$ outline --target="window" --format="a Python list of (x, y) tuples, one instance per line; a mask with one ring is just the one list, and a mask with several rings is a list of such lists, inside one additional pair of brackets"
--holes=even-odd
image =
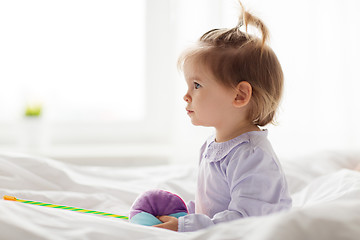
[[(167, 94), (160, 96), (152, 90), (157, 88), (160, 92), (164, 88), (169, 60), (158, 57), (164, 52), (169, 52), (167, 35), (160, 38), (162, 29), (167, 28), (167, 12), (155, 10), (161, 5), (148, 6), (146, 0), (126, 1), (118, 1), (114, 0), (100, 1), (73, 0), (55, 1), (38, 0), (30, 1), (2, 1), (0, 9), (0, 68), (1, 85), (0, 92), (0, 143), (16, 142), (18, 137), (15, 133), (23, 121), (26, 104), (41, 103), (43, 107), (42, 122), (48, 133), (48, 140), (55, 144), (72, 143), (113, 142), (127, 142), (143, 140), (165, 141), (168, 121), (161, 121), (170, 103), (165, 101)], [(159, 106), (163, 111), (156, 110)]]

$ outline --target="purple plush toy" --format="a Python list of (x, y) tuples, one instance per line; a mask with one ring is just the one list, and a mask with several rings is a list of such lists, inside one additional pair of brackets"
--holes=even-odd
[(163, 223), (156, 217), (165, 215), (172, 216), (177, 218), (188, 214), (188, 211), (186, 205), (182, 199), (178, 196), (174, 194), (167, 191), (161, 190), (156, 189), (145, 192), (136, 199), (131, 208), (130, 213), (130, 222), (142, 225), (151, 226)]

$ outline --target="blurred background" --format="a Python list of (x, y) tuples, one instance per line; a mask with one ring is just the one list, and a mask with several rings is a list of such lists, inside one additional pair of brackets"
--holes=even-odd
[[(208, 136), (213, 133), (213, 129), (192, 126), (185, 111), (185, 103), (182, 98), (186, 90), (186, 84), (176, 66), (178, 56), (182, 50), (193, 43), (205, 32), (214, 28), (233, 27), (237, 22), (239, 8), (236, 0), (83, 0), (14, 0), (10, 1), (0, 0), (0, 151), (14, 151), (40, 155), (78, 164), (120, 165), (125, 166), (171, 163), (194, 163), (198, 162), (199, 148)], [(278, 126), (268, 126), (270, 139), (280, 159), (320, 151), (348, 151), (360, 148), (360, 131), (357, 127), (360, 116), (360, 79), (359, 75), (360, 37), (360, 1), (310, 0), (297, 1), (275, 0), (242, 0), (244, 7), (263, 20), (270, 30), (270, 45), (276, 53), (282, 65), (285, 76), (285, 92), (278, 118)]]

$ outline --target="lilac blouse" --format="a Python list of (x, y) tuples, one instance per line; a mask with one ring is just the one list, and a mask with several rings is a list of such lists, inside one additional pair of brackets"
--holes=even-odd
[(183, 232), (193, 231), (208, 227), (218, 223), (225, 222), (251, 216), (258, 216), (265, 215), (284, 210), (290, 209), (292, 203), (284, 173), (270, 143), (267, 138), (267, 130), (261, 131), (254, 131), (246, 133), (226, 142), (217, 143), (214, 136), (208, 139), (201, 149), (196, 196), (195, 203), (192, 201), (188, 203), (188, 209), (190, 214), (179, 218), (178, 231)]

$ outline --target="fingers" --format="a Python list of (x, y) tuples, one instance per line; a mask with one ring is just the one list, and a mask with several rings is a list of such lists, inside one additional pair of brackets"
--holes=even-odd
[(157, 217), (158, 219), (164, 223), (169, 222), (177, 218), (169, 216), (163, 215), (165, 216), (161, 216)]
[(170, 224), (166, 223), (161, 223), (163, 224), (153, 225), (153, 227), (156, 227), (161, 228), (168, 229), (167, 226)]
[(168, 216), (159, 216), (158, 219), (163, 222), (162, 224), (154, 225), (154, 227), (162, 228), (175, 231), (178, 231), (178, 219), (174, 217)]

